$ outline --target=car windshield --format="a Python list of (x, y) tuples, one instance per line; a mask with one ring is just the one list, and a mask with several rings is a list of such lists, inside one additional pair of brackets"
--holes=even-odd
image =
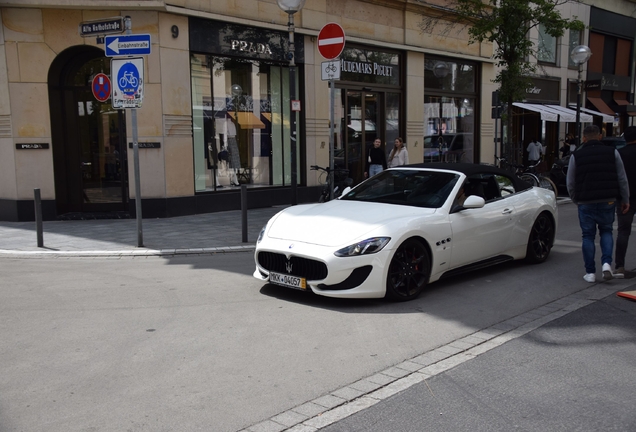
[(340, 199), (345, 200), (385, 203), (430, 208), (439, 208), (445, 203), (460, 175), (447, 172), (407, 169), (392, 169), (385, 171), (363, 183)]

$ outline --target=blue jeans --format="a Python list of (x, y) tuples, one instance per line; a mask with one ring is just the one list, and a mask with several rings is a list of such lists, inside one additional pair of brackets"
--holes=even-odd
[(383, 171), (383, 166), (380, 164), (370, 164), (369, 169), (369, 174), (368, 172), (369, 177), (372, 177), (377, 174)]
[(605, 203), (582, 204), (578, 205), (578, 212), (580, 224), (582, 231), (582, 251), (586, 273), (596, 273), (595, 260), (595, 238), (597, 226), (600, 234), (601, 258), (601, 264), (612, 263), (613, 240), (612, 233), (616, 205), (615, 202)]

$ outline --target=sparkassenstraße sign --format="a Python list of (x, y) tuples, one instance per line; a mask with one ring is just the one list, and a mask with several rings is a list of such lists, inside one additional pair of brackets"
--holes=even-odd
[(113, 17), (111, 18), (82, 22), (79, 24), (79, 32), (82, 37), (101, 35), (123, 33), (125, 29), (124, 24), (124, 17)]

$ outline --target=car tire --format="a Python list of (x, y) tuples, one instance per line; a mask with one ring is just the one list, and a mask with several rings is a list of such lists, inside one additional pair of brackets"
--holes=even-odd
[(425, 245), (414, 237), (403, 242), (396, 250), (390, 262), (388, 269), (386, 285), (386, 298), (395, 301), (406, 301), (414, 299), (421, 293), (427, 284), (430, 276), (430, 265), (431, 267), (430, 255)]
[(554, 182), (550, 179), (546, 177), (541, 177), (539, 180), (540, 184), (539, 186), (545, 189), (550, 190), (556, 195), (554, 196), (558, 196), (558, 191), (557, 187)]
[(526, 255), (526, 261), (533, 264), (541, 263), (547, 260), (554, 242), (555, 234), (554, 223), (550, 215), (544, 212), (538, 216), (533, 225), (528, 239)]

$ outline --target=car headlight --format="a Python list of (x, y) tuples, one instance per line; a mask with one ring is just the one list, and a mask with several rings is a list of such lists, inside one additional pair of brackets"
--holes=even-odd
[(335, 252), (334, 255), (341, 257), (356, 256), (376, 253), (383, 249), (390, 240), (390, 237), (378, 237), (364, 240), (341, 249)]
[(264, 236), (267, 226), (267, 224), (265, 224), (261, 230), (259, 234), (256, 242), (257, 244), (260, 243)]

